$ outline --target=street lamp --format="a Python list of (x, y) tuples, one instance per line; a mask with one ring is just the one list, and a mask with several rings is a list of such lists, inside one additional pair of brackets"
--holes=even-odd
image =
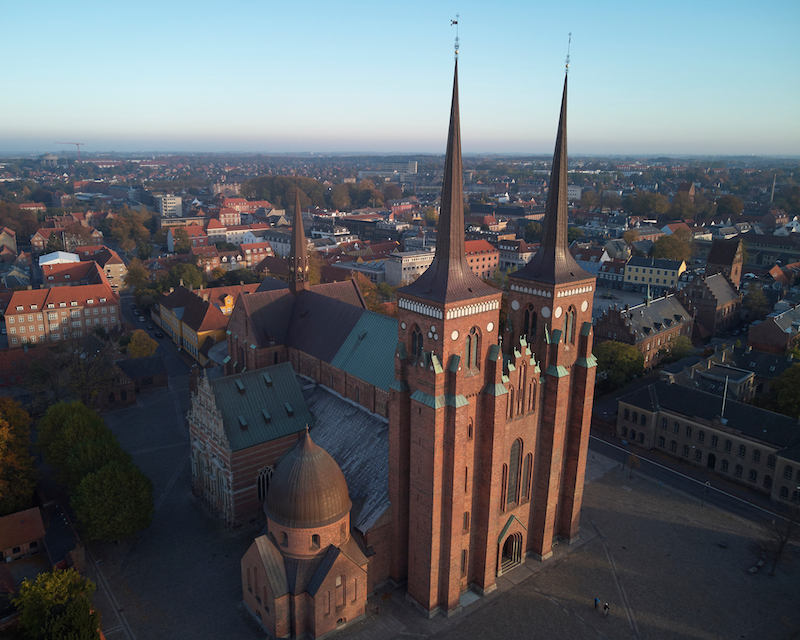
[(703, 507), (705, 503), (706, 493), (709, 488), (711, 488), (711, 484), (710, 481), (706, 481), (704, 485), (702, 501), (702, 505)]

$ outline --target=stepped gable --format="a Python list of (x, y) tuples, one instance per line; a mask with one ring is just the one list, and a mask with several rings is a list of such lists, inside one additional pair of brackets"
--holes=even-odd
[(401, 294), (443, 304), (447, 304), (487, 296), (498, 295), (498, 290), (482, 281), (470, 268), (465, 255), (462, 167), (458, 91), (458, 70), (456, 61), (452, 98), (450, 123), (445, 161), (436, 253), (433, 261), (426, 271), (414, 282), (399, 290)]
[(594, 279), (594, 276), (582, 269), (569, 252), (567, 238), (568, 234), (567, 161), (567, 78), (565, 77), (558, 131), (552, 167), (541, 241), (538, 251), (528, 263), (513, 274), (514, 278), (523, 279), (552, 284), (566, 284), (572, 282)]

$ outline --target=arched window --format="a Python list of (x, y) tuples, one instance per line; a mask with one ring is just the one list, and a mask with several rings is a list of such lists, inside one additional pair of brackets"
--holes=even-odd
[(311, 537), (311, 548), (314, 549), (319, 549), (320, 547), (320, 536), (317, 534), (313, 534)]
[(534, 411), (536, 408), (536, 397), (537, 389), (534, 380), (529, 383), (528, 396), (528, 411)]
[(472, 327), (466, 338), (466, 363), (469, 368), (477, 368), (480, 361), (480, 350), (479, 333), (476, 327)]
[(469, 439), (473, 439), (474, 435), (474, 424), (472, 419), (469, 420), (468, 429), (468, 437)]
[(285, 547), (288, 547), (289, 542), (288, 541), (288, 536), (287, 532), (284, 531), (282, 535), (282, 541), (281, 545)]
[(259, 471), (257, 483), (258, 485), (258, 500), (261, 501), (265, 500), (268, 492), (269, 484), (273, 471), (272, 467), (265, 467)]
[(515, 396), (513, 387), (509, 387), (507, 397), (508, 395), (507, 416), (509, 420), (513, 418), (514, 414), (514, 402)]
[(527, 368), (524, 364), (521, 365), (519, 383), (519, 390), (517, 402), (516, 413), (517, 415), (521, 415), (525, 409), (525, 397), (527, 373)]
[(412, 332), (412, 339), (411, 354), (412, 360), (416, 360), (421, 356), (423, 348), (423, 337), (421, 332), (418, 327), (415, 326)]
[(503, 511), (505, 511), (506, 505), (506, 500), (502, 499), (505, 496), (508, 484), (508, 466), (504, 463), (502, 467), (501, 491), (501, 506)]
[(512, 445), (510, 453), (508, 472), (508, 484), (506, 500), (506, 504), (511, 504), (519, 501), (519, 479), (521, 468), (521, 461), (522, 443), (520, 439), (516, 439)]
[(522, 486), (521, 493), (523, 498), (530, 498), (531, 494), (530, 484), (531, 480), (532, 454), (528, 453), (525, 457), (522, 476)]
[(537, 321), (537, 315), (532, 304), (529, 304), (525, 312), (523, 332), (528, 336), (528, 342), (534, 341), (536, 337)]
[(566, 342), (570, 344), (575, 344), (575, 334), (576, 314), (576, 310), (574, 306), (570, 306), (567, 312), (566, 317)]

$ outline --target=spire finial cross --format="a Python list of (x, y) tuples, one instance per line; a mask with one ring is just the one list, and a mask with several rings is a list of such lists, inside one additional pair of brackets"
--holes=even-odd
[(569, 32), (568, 48), (565, 65), (565, 75), (568, 74), (570, 59), (571, 38), (572, 34), (573, 33)]
[(458, 32), (458, 24), (460, 15), (457, 12), (455, 19), (451, 20), (451, 26), (455, 25), (457, 30), (457, 34), (455, 40), (454, 52), (454, 56), (456, 60), (458, 59), (459, 49), (459, 44), (460, 44)]

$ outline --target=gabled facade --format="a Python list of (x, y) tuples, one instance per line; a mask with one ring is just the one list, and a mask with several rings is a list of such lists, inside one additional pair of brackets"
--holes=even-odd
[(702, 330), (702, 337), (708, 337), (713, 336), (720, 332), (730, 330), (740, 324), (739, 311), (741, 307), (743, 296), (734, 287), (723, 273), (717, 273), (713, 275), (706, 275), (693, 280), (677, 294), (684, 307), (690, 310), (694, 316), (696, 323)]

